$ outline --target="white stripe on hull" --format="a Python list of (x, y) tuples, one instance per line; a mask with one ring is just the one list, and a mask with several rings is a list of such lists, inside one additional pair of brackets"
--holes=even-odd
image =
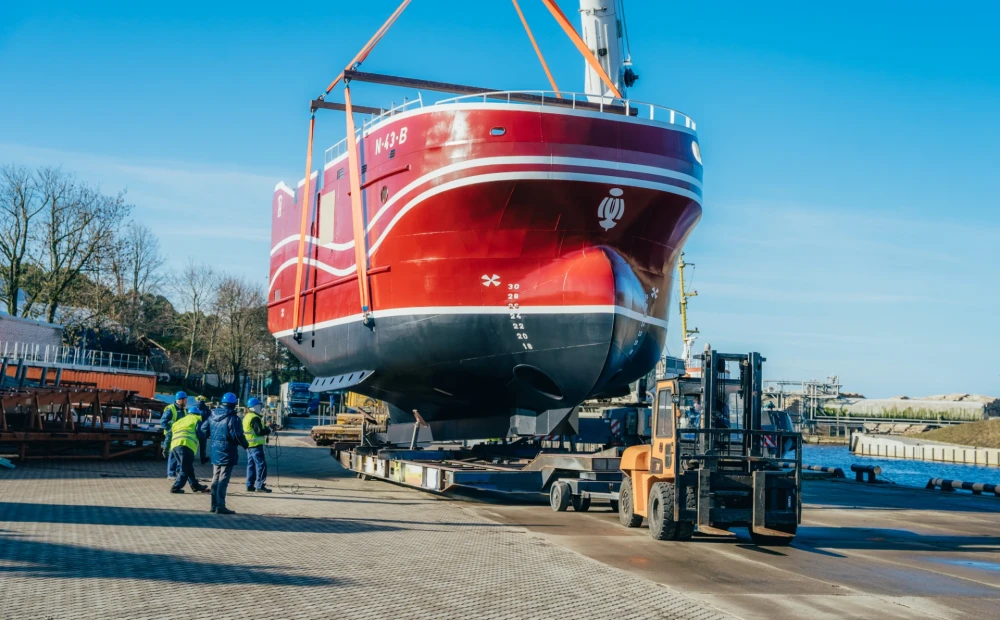
[[(367, 226), (366, 232), (370, 232), (381, 216), (394, 206), (398, 201), (419, 186), (442, 176), (459, 171), (478, 167), (512, 165), (553, 165), (598, 168), (605, 168), (616, 171), (652, 175), (683, 181), (700, 188), (702, 183), (692, 176), (667, 169), (650, 166), (596, 159), (548, 156), (510, 156), (473, 159), (444, 166), (420, 177), (397, 192), (376, 212)], [(323, 247), (335, 250), (346, 250), (354, 247), (354, 240), (340, 244), (334, 243), (324, 244)], [(271, 250), (271, 256), (283, 245), (299, 240), (299, 235), (292, 235), (278, 242)], [(309, 236), (312, 242), (318, 244), (319, 240)], [(701, 196), (694, 199), (701, 205)]]
[[(586, 314), (619, 314), (652, 325), (666, 329), (668, 321), (644, 315), (631, 309), (613, 305), (564, 305), (560, 306), (522, 306), (517, 309), (517, 313), (529, 315), (546, 315), (565, 314), (569, 315)], [(372, 312), (373, 318), (404, 316), (467, 315), (495, 315), (509, 314), (510, 310), (505, 306), (437, 306), (377, 310)], [(363, 315), (359, 313), (343, 317), (300, 327), (300, 331), (316, 331), (363, 320)], [(294, 330), (284, 330), (273, 334), (275, 338), (290, 337)]]
[[(672, 185), (632, 178), (582, 173), (539, 171), (517, 171), (501, 173), (491, 173), (457, 179), (429, 189), (416, 196), (396, 213), (369, 249), (367, 256), (371, 257), (384, 240), (389, 232), (404, 215), (419, 204), (436, 195), (459, 187), (500, 181), (519, 180), (566, 180), (621, 185), (656, 190), (683, 196), (700, 203), (701, 197), (688, 190)], [(345, 275), (352, 272), (356, 264), (344, 269), (339, 269), (309, 258), (311, 264), (337, 275)], [(268, 289), (270, 293), (281, 271), (297, 263), (297, 259), (290, 259), (280, 265), (271, 276), (271, 281)], [(276, 248), (285, 243), (298, 240), (298, 234), (284, 239)], [(316, 239), (309, 236), (310, 241)], [(354, 245), (352, 240), (350, 247)]]

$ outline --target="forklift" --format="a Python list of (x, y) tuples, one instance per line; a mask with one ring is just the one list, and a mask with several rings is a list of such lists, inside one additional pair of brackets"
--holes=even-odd
[[(701, 534), (723, 534), (731, 528), (747, 527), (754, 544), (776, 546), (791, 544), (801, 519), (801, 434), (785, 430), (761, 430), (762, 355), (755, 352), (747, 354), (722, 354), (707, 347), (698, 357), (702, 363), (701, 377), (685, 376), (657, 381), (654, 401), (651, 442), (626, 448), (621, 459), (622, 480), (619, 493), (619, 519), (625, 527), (638, 528), (646, 518), (652, 538), (659, 540), (689, 540), (696, 526)], [(791, 470), (782, 468), (780, 455), (771, 455), (766, 445), (793, 446), (796, 466)], [(697, 422), (682, 429), (682, 418)]]

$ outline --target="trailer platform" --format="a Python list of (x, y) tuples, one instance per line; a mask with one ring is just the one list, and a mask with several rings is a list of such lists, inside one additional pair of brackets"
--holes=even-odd
[(481, 445), (466, 449), (382, 449), (358, 446), (331, 452), (345, 468), (363, 477), (374, 478), (437, 493), (442, 493), (458, 488), (507, 493), (547, 493), (553, 483), (563, 480), (600, 480), (604, 488), (621, 480), (620, 460), (615, 449), (592, 454), (583, 454), (560, 452), (541, 452), (538, 448), (513, 445)]

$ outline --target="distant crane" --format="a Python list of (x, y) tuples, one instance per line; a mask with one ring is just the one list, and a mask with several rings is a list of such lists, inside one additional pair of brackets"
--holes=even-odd
[(691, 366), (693, 361), (692, 355), (693, 345), (699, 332), (697, 328), (689, 330), (687, 324), (687, 313), (688, 299), (698, 295), (696, 290), (688, 291), (685, 287), (685, 267), (695, 267), (694, 263), (686, 263), (684, 260), (684, 254), (682, 251), (678, 265), (679, 282), (680, 312), (683, 343), (683, 349), (682, 358), (688, 366)]

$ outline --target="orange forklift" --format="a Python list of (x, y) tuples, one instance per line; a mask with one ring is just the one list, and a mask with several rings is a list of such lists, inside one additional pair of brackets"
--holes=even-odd
[[(690, 540), (696, 525), (700, 533), (719, 534), (736, 527), (747, 527), (754, 543), (761, 545), (786, 545), (792, 542), (801, 519), (801, 433), (761, 429), (762, 356), (758, 353), (724, 355), (707, 347), (701, 358), (701, 377), (686, 376), (658, 381), (654, 398), (651, 442), (626, 448), (621, 458), (622, 481), (619, 493), (619, 518), (624, 527), (639, 527), (646, 518), (651, 536), (659, 540)], [(772, 457), (767, 445), (795, 447), (795, 469), (782, 469), (780, 455)]]

